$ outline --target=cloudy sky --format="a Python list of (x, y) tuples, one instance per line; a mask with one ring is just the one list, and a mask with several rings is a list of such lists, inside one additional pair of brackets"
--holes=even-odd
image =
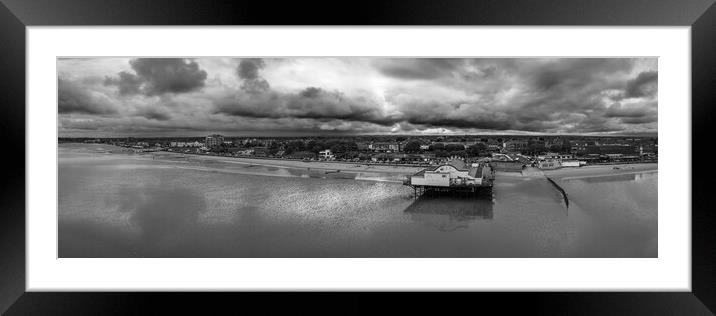
[(60, 136), (83, 137), (108, 136), (193, 136), (216, 132), (236, 136), (278, 135), (407, 134), (455, 134), (476, 133), (509, 134), (543, 133), (556, 134), (627, 134), (657, 131), (657, 58), (559, 58), (547, 59), (525, 58), (327, 58), (233, 58), (204, 57), (200, 58), (58, 58), (58, 123)]

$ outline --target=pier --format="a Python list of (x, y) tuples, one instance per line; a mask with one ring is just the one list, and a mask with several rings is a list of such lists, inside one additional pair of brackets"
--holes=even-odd
[(445, 164), (432, 169), (424, 169), (406, 178), (402, 184), (409, 186), (414, 189), (414, 197), (417, 198), (425, 194), (436, 195), (448, 195), (464, 197), (474, 196), (492, 192), (492, 188), (494, 180), (494, 171), (488, 163), (478, 163), (468, 166), (462, 160), (453, 160)]

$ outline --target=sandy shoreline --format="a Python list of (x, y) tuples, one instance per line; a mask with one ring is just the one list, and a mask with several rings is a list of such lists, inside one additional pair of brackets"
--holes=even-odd
[[(360, 173), (364, 172), (387, 173), (411, 174), (424, 169), (424, 167), (408, 166), (375, 165), (371, 164), (343, 162), (328, 162), (314, 161), (310, 162), (293, 160), (267, 159), (235, 157), (227, 157), (204, 155), (186, 154), (163, 152), (159, 153), (153, 153), (158, 157), (164, 158), (171, 157), (170, 159), (183, 159), (213, 161), (217, 161), (227, 163), (285, 168), (306, 169), (314, 169), (330, 171), (351, 172)], [(188, 158), (177, 158), (182, 156)]]
[(638, 163), (636, 164), (626, 164), (604, 165), (592, 165), (580, 167), (566, 168), (551, 170), (542, 170), (545, 176), (555, 179), (572, 179), (603, 176), (652, 172), (658, 172), (658, 163)]
[[(214, 162), (243, 165), (323, 171), (328, 172), (365, 173), (381, 173), (393, 175), (407, 175), (415, 173), (426, 168), (419, 166), (404, 166), (347, 162), (306, 161), (294, 160), (235, 157), (227, 157), (162, 151), (140, 154), (144, 156), (151, 156), (156, 159), (173, 161)], [(580, 167), (572, 167), (550, 170), (542, 170), (530, 167), (533, 173), (497, 172), (498, 177), (524, 177), (545, 176), (557, 180), (593, 177), (651, 172), (658, 172), (658, 163), (635, 163), (633, 164), (609, 164), (591, 165)]]

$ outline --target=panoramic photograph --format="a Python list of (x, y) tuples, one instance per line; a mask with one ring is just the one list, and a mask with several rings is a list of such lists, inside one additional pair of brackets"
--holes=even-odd
[(657, 258), (658, 252), (658, 57), (582, 58), (289, 57), (128, 57), (78, 57), (57, 59), (58, 257), (63, 258), (468, 258)]

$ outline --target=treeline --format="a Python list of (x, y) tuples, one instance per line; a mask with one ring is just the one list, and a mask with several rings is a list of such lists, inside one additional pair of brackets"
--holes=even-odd
[[(464, 145), (456, 144), (451, 144), (436, 143), (429, 145), (427, 151), (434, 153), (436, 157), (449, 157), (453, 156), (472, 157), (476, 157), (489, 155), (487, 147), (484, 143), (477, 143), (466, 148)], [(415, 141), (409, 141), (404, 147), (403, 151), (407, 153), (419, 153), (424, 151), (421, 148), (421, 142)]]
[(315, 154), (326, 149), (330, 149), (333, 154), (339, 154), (358, 151), (358, 146), (355, 142), (336, 140), (329, 140), (325, 141), (321, 140), (313, 140), (306, 142), (298, 140), (286, 142), (284, 149), (284, 154), (291, 154), (295, 152), (300, 152), (304, 151), (311, 152)]
[(523, 151), (524, 154), (532, 155), (536, 155), (547, 152), (564, 153), (571, 153), (571, 146), (569, 141), (564, 141), (559, 144), (555, 144), (550, 146), (546, 146), (544, 142), (541, 141), (529, 140), (526, 147)]

